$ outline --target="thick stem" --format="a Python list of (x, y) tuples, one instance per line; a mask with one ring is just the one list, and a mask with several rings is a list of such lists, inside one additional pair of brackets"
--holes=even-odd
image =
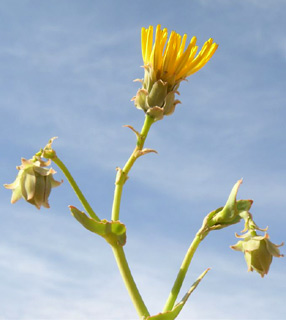
[(67, 168), (61, 160), (56, 156), (57, 157), (53, 157), (52, 160), (62, 171), (66, 177), (74, 191), (78, 198), (82, 204), (84, 208), (90, 216), (92, 218), (98, 221), (100, 221), (99, 217), (97, 216), (84, 196), (74, 179)]
[(171, 291), (164, 307), (163, 312), (170, 311), (171, 311), (174, 306), (175, 303), (185, 277), (191, 262), (194, 254), (203, 238), (204, 238), (203, 234), (204, 230), (205, 229), (201, 228), (196, 235), (191, 244), (186, 254), (179, 271), (178, 274)]
[(112, 246), (113, 252), (120, 272), (126, 287), (128, 291), (132, 301), (136, 309), (138, 314), (140, 317), (140, 319), (144, 318), (150, 315), (140, 294), (133, 278), (124, 253), (123, 247), (116, 245), (117, 246)]
[(128, 174), (132, 167), (135, 162), (140, 155), (140, 151), (143, 149), (144, 145), (146, 139), (151, 126), (154, 122), (153, 118), (147, 115), (146, 115), (144, 123), (140, 134), (137, 135), (137, 144), (135, 148), (122, 170), (120, 169), (116, 169), (118, 170), (115, 183), (114, 200), (113, 199), (112, 215), (111, 220), (115, 221), (119, 219), (120, 207), (123, 187), (128, 176)]

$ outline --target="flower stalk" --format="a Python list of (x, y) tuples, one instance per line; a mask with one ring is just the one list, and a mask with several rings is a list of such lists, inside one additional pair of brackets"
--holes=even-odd
[(204, 228), (202, 227), (197, 233), (190, 246), (186, 254), (182, 263), (171, 291), (167, 300), (164, 307), (163, 312), (171, 311), (172, 310), (174, 306), (179, 293), (186, 275), (193, 257), (199, 245), (206, 235), (207, 235), (208, 231)]
[(114, 199), (113, 200), (111, 220), (115, 221), (119, 220), (120, 209), (123, 187), (125, 183), (128, 178), (128, 174), (136, 160), (142, 155), (146, 153), (154, 151), (149, 149), (143, 151), (144, 144), (151, 126), (155, 120), (150, 116), (146, 114), (144, 123), (142, 128), (141, 133), (137, 132), (131, 127), (130, 128), (136, 133), (137, 139), (136, 147), (127, 161), (123, 169), (117, 168), (117, 173), (115, 183)]
[[(113, 221), (118, 221), (119, 219), (122, 194), (123, 188), (125, 183), (128, 178), (128, 174), (133, 166), (136, 160), (142, 155), (147, 153), (143, 151), (144, 144), (151, 126), (154, 122), (154, 119), (146, 114), (144, 123), (142, 129), (140, 133), (130, 127), (135, 133), (137, 138), (136, 146), (133, 151), (131, 155), (124, 166), (123, 169), (117, 168), (117, 173), (115, 181), (114, 199), (113, 201), (111, 219)], [(132, 301), (140, 318), (145, 318), (150, 315), (144, 302), (140, 294), (130, 270), (129, 266), (126, 259), (123, 247), (117, 245), (112, 247), (113, 253), (119, 270), (121, 275), (129, 294)], [(150, 153), (153, 150), (149, 150)]]
[(52, 160), (61, 170), (67, 179), (75, 193), (80, 201), (84, 208), (87, 212), (91, 218), (95, 219), (96, 221), (100, 221), (100, 219), (96, 214), (92, 208), (89, 203), (86, 199), (81, 190), (78, 186), (76, 182), (71, 174), (65, 165), (58, 157), (59, 156), (56, 156), (52, 158)]

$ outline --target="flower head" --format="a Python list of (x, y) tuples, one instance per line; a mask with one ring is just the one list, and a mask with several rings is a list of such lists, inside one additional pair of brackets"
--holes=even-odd
[(162, 30), (159, 24), (156, 29), (155, 41), (153, 45), (153, 26), (150, 26), (148, 29), (142, 28), (141, 39), (142, 51), (142, 55), (145, 67), (151, 67), (156, 74), (157, 80), (161, 79), (162, 80), (173, 84), (186, 78), (200, 69), (209, 61), (216, 50), (218, 46), (215, 42), (214, 44), (212, 38), (205, 42), (199, 53), (197, 55), (198, 47), (196, 44), (196, 37), (193, 37), (186, 49), (186, 45), (187, 35), (182, 36), (172, 30), (168, 42), (167, 37), (168, 33), (166, 27)]
[(242, 236), (236, 236), (240, 238), (245, 238), (242, 240), (238, 241), (236, 245), (231, 246), (232, 249), (243, 252), (245, 257), (246, 262), (248, 267), (248, 271), (252, 271), (254, 270), (259, 273), (263, 277), (268, 273), (272, 260), (273, 256), (278, 257), (282, 257), (278, 248), (280, 246), (274, 244), (269, 240), (269, 236), (266, 232), (264, 236), (260, 236), (255, 233), (255, 231), (249, 231), (248, 233)]
[(11, 203), (15, 203), (17, 201), (22, 197), (28, 202), (35, 205), (39, 210), (41, 206), (49, 208), (48, 198), (50, 194), (52, 188), (58, 186), (62, 183), (53, 179), (53, 174), (56, 173), (52, 168), (44, 168), (50, 164), (50, 161), (45, 162), (40, 159), (36, 160), (27, 160), (22, 158), (22, 162), (21, 166), (16, 167), (19, 171), (16, 179), (13, 183), (9, 184), (5, 184), (4, 187), (12, 190), (12, 194)]
[(159, 24), (156, 29), (155, 39), (153, 44), (153, 26), (150, 26), (148, 29), (142, 28), (141, 38), (142, 54), (145, 72), (144, 79), (138, 81), (142, 81), (142, 87), (133, 99), (137, 108), (142, 109), (156, 120), (162, 119), (164, 115), (169, 115), (173, 113), (176, 105), (181, 102), (175, 99), (175, 94), (179, 86), (180, 82), (203, 67), (210, 59), (216, 50), (218, 46), (212, 39), (207, 40), (201, 49), (197, 54), (198, 48), (196, 45), (196, 37), (193, 37), (186, 48), (187, 35), (182, 36), (172, 30), (168, 42), (167, 39), (168, 34), (166, 28), (162, 30)]

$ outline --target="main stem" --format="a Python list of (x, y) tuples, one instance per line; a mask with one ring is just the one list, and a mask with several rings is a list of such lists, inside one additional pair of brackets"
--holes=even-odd
[(116, 177), (115, 186), (114, 197), (112, 211), (112, 215), (111, 219), (114, 221), (119, 220), (120, 207), (123, 187), (128, 177), (128, 174), (132, 167), (135, 162), (140, 155), (140, 151), (142, 151), (146, 139), (151, 126), (154, 122), (153, 118), (147, 115), (146, 115), (144, 123), (140, 134), (137, 132), (137, 144), (135, 148), (122, 170), (117, 168), (118, 172)]
[(123, 247), (118, 245), (114, 246), (112, 246), (113, 252), (120, 272), (125, 285), (129, 293), (131, 299), (136, 309), (138, 314), (140, 317), (140, 319), (144, 319), (148, 316), (150, 315), (146, 306), (140, 294), (133, 277), (127, 262)]
[[(136, 132), (137, 138), (137, 143), (135, 148), (131, 155), (127, 161), (123, 169), (117, 169), (118, 171), (116, 176), (114, 196), (111, 219), (115, 221), (119, 220), (120, 207), (123, 187), (128, 177), (128, 174), (138, 157), (140, 157), (140, 151), (142, 151), (146, 139), (150, 128), (154, 121), (154, 119), (147, 115), (146, 115), (144, 123), (142, 128), (141, 133)], [(140, 318), (145, 318), (150, 315), (146, 306), (140, 294), (130, 270), (129, 266), (127, 262), (123, 247), (116, 245), (112, 246), (113, 252), (120, 272), (131, 299), (135, 307)]]
[(164, 307), (163, 312), (171, 311), (174, 306), (175, 303), (185, 277), (191, 262), (194, 254), (203, 238), (202, 233), (203, 232), (202, 228), (201, 228), (196, 235), (191, 244), (186, 254), (179, 271), (178, 274), (171, 291)]

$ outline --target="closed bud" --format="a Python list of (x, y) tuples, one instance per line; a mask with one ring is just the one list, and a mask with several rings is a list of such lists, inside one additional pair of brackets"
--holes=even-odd
[(264, 236), (257, 235), (253, 230), (242, 236), (236, 236), (244, 239), (239, 241), (238, 241), (236, 245), (231, 246), (232, 249), (243, 252), (248, 267), (248, 271), (252, 271), (254, 270), (259, 273), (263, 277), (268, 273), (272, 260), (273, 256), (276, 257), (282, 257), (278, 248), (280, 246), (274, 244), (269, 240), (269, 236), (266, 232)]
[(227, 201), (224, 207), (221, 207), (211, 212), (206, 218), (205, 222), (207, 225), (209, 230), (216, 230), (224, 228), (237, 223), (241, 220), (243, 216), (247, 217), (250, 215), (249, 211), (252, 205), (253, 201), (251, 200), (236, 200), (238, 189), (242, 182), (242, 179), (237, 181), (237, 182), (232, 189)]
[(22, 162), (21, 166), (16, 167), (19, 171), (16, 179), (13, 183), (9, 184), (5, 184), (4, 187), (12, 190), (12, 194), (11, 203), (15, 203), (17, 201), (22, 197), (28, 202), (40, 209), (41, 206), (49, 208), (48, 198), (51, 192), (51, 189), (60, 185), (62, 182), (54, 180), (53, 176), (56, 172), (51, 168), (44, 168), (51, 163), (40, 160), (35, 161), (31, 160), (27, 160), (22, 158)]

